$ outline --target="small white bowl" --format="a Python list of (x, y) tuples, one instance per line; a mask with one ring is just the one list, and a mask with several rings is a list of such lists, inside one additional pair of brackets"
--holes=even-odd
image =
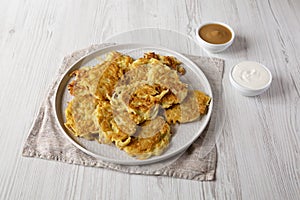
[[(228, 25), (224, 23), (220, 22), (212, 21), (213, 22), (208, 22), (203, 24), (197, 29), (196, 36), (197, 40), (202, 48), (203, 48), (207, 51), (211, 53), (218, 53), (223, 51), (229, 47), (233, 42), (235, 38), (235, 34), (232, 28)], [(210, 43), (202, 39), (199, 34), (200, 29), (204, 26), (209, 24), (217, 24), (225, 27), (230, 30), (231, 34), (231, 38), (228, 42), (220, 44), (216, 44)]]
[(244, 61), (232, 67), (229, 73), (229, 78), (231, 83), (242, 95), (247, 96), (256, 96), (261, 94), (267, 90), (270, 86), (272, 81), (272, 75), (269, 69), (263, 65), (259, 63), (251, 61)]

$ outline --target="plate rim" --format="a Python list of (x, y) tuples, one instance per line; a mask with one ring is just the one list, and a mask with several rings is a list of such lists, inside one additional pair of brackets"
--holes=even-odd
[[(138, 43), (126, 43), (118, 44), (110, 42), (108, 46), (100, 47), (90, 52), (76, 60), (71, 66), (67, 68), (58, 81), (56, 89), (55, 88), (54, 107), (55, 117), (60, 129), (66, 138), (76, 147), (85, 153), (96, 158), (98, 158), (102, 161), (116, 164), (125, 165), (143, 165), (155, 163), (166, 160), (175, 156), (183, 152), (202, 134), (209, 122), (212, 114), (213, 106), (213, 94), (210, 83), (204, 73), (196, 63), (189, 58), (183, 54), (165, 47), (157, 45), (153, 45)], [(62, 106), (58, 106), (61, 102), (61, 96), (59, 96), (61, 87), (64, 80), (76, 66), (85, 59), (92, 56), (98, 52), (107, 50), (107, 54), (109, 48), (117, 48), (121, 49), (123, 48), (130, 49), (134, 50), (140, 48), (151, 48), (165, 51), (170, 53), (174, 56), (179, 56), (183, 58), (191, 64), (196, 66), (197, 73), (200, 73), (202, 77), (207, 84), (206, 88), (210, 91), (211, 100), (206, 118), (203, 124), (192, 139), (188, 142), (176, 150), (167, 154), (158, 156), (154, 156), (149, 159), (141, 160), (137, 159), (132, 161), (124, 160), (119, 160), (99, 155), (87, 149), (74, 140), (71, 135), (67, 133), (60, 121), (58, 115), (58, 108)], [(60, 111), (61, 115), (64, 114)]]

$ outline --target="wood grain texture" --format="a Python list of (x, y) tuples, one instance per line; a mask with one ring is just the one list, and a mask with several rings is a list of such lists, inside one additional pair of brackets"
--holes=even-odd
[[(300, 40), (300, 1), (294, 0), (281, 1), (273, 0), (260, 1), (256, 0), (240, 1), (229, 0), (179, 1), (153, 1), (115, 0), (68, 1), (50, 0), (42, 1), (0, 0), (0, 68), (1, 72), (0, 113), (0, 199), (151, 199), (155, 198), (160, 199), (299, 199), (300, 193)], [(204, 56), (213, 56), (225, 59), (225, 69), (223, 87), (225, 113), (223, 129), (218, 141), (218, 168), (215, 182), (200, 182), (160, 177), (130, 175), (107, 170), (90, 168), (36, 159), (21, 158), (21, 151), (29, 129), (50, 84), (65, 55), (94, 43), (100, 43), (112, 35), (131, 30), (148, 27), (153, 27), (177, 31), (194, 38), (196, 28), (200, 23), (213, 20), (222, 21), (231, 25), (236, 32), (237, 37), (232, 47), (223, 53), (215, 55), (210, 55), (201, 49), (193, 49), (193, 53)], [(228, 75), (230, 67), (242, 60), (253, 60), (265, 64), (271, 71), (274, 77), (271, 88), (261, 96), (250, 98), (241, 96), (230, 86)], [(184, 51), (192, 51), (181, 41), (177, 41)]]

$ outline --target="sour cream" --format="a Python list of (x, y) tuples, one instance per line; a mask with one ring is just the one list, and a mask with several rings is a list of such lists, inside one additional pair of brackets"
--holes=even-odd
[(270, 71), (263, 65), (259, 63), (251, 61), (245, 61), (236, 65), (231, 69), (230, 76), (230, 80), (233, 86), (239, 90), (243, 94), (247, 96), (254, 96), (259, 94), (263, 92), (267, 89), (268, 89), (270, 85), (272, 80), (272, 76)]

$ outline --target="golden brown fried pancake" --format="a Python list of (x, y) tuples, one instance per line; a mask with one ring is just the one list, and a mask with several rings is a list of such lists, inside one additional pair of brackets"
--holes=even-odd
[(147, 121), (142, 124), (140, 132), (139, 133), (138, 132), (136, 137), (133, 137), (128, 145), (124, 146), (123, 150), (129, 154), (130, 155), (135, 157), (139, 159), (146, 159), (153, 155), (161, 155), (162, 152), (168, 147), (170, 140), (171, 134), (170, 127), (161, 116), (154, 119), (155, 120)]
[(202, 115), (206, 114), (211, 98), (202, 92), (195, 90), (193, 91), (189, 91), (189, 92), (185, 100), (181, 103), (170, 108), (165, 111), (165, 116), (168, 123), (170, 123), (175, 124), (176, 122), (183, 123), (194, 121)]
[(119, 147), (126, 145), (130, 142), (130, 138), (128, 134), (121, 131), (114, 120), (113, 113), (110, 103), (106, 101), (100, 101), (95, 112), (96, 118), (97, 116), (97, 121), (99, 125), (99, 142), (102, 143), (109, 143), (113, 142)]
[(119, 56), (113, 55), (114, 60), (110, 62), (109, 66), (105, 68), (105, 69), (99, 78), (99, 80), (97, 84), (97, 88), (95, 94), (96, 97), (101, 100), (109, 100), (117, 84), (122, 76), (131, 69), (131, 64), (133, 60), (131, 57), (124, 55), (120, 54)]
[(194, 94), (197, 100), (199, 113), (202, 115), (203, 115), (207, 114), (209, 103), (210, 105), (211, 98), (212, 97), (210, 97), (204, 93), (200, 91), (196, 90), (194, 90)]
[(153, 52), (147, 52), (149, 53), (145, 53), (144, 56), (145, 59), (149, 59), (153, 58), (158, 60), (172, 69), (177, 71), (179, 74), (184, 75), (186, 71), (185, 70), (181, 65), (181, 62), (179, 60), (172, 56), (164, 56), (157, 54), (156, 54)]
[[(149, 120), (155, 118), (159, 110), (159, 104), (160, 100), (168, 90), (166, 89), (162, 89), (157, 85), (149, 85), (144, 81), (142, 82), (137, 82), (133, 84), (121, 86), (117, 87), (112, 97), (111, 102), (115, 120), (120, 128), (123, 130), (121, 127), (131, 125), (132, 123), (139, 124), (146, 120)], [(124, 131), (130, 135), (134, 134), (133, 129)]]
[(114, 63), (110, 63), (110, 65), (106, 68), (105, 69), (101, 75), (98, 80), (97, 87), (95, 94), (96, 97), (101, 100), (109, 100), (118, 81), (123, 74), (122, 70), (118, 65)]
[(139, 66), (135, 66), (135, 68), (125, 73), (118, 82), (116, 86), (117, 87), (121, 86), (135, 84), (133, 83), (147, 81), (149, 68), (148, 67), (147, 65), (141, 65)]
[(162, 108), (166, 108), (165, 109), (170, 107), (174, 105), (179, 103), (179, 100), (169, 89), (168, 93), (165, 94), (161, 100), (161, 103), (160, 101)]
[(152, 85), (145, 84), (138, 86), (130, 95), (130, 100), (129, 98), (128, 106), (130, 110), (133, 117), (132, 119), (138, 124), (139, 124), (147, 120), (153, 119), (157, 114), (159, 110), (159, 105), (161, 101), (161, 100), (164, 96), (169, 90), (165, 88), (163, 88), (156, 84)]
[(129, 136), (134, 134), (136, 130), (136, 124), (133, 119), (129, 117), (130, 113), (127, 106), (129, 99), (129, 94), (133, 88), (126, 86), (123, 86), (116, 88), (116, 90), (112, 96), (110, 102), (113, 114), (114, 121), (115, 121), (117, 125), (120, 129), (122, 131), (129, 135)]
[(107, 63), (102, 63), (104, 64), (97, 65), (93, 67), (92, 68), (88, 67), (81, 68), (72, 72), (70, 76), (75, 75), (75, 79), (68, 85), (68, 89), (69, 89), (71, 95), (75, 96), (80, 95), (93, 94), (95, 93), (97, 84), (99, 80), (99, 76), (101, 75), (105, 68)]
[(149, 59), (143, 59), (139, 59), (133, 62), (133, 65), (135, 62), (135, 68), (126, 73), (120, 80), (117, 85), (117, 87), (119, 86), (133, 84), (133, 83), (145, 81), (148, 85), (155, 85), (153, 84), (159, 85), (163, 88), (169, 89), (171, 91), (165, 99), (164, 102), (165, 107), (169, 107), (171, 104), (182, 102), (186, 95), (188, 90), (187, 85), (181, 82), (178, 75), (176, 71), (172, 70), (168, 67), (158, 60), (153, 58)]
[(91, 135), (94, 133), (97, 133), (99, 128), (97, 123), (95, 123), (95, 118), (94, 111), (97, 105), (97, 102), (95, 98), (91, 95), (84, 95), (82, 96), (75, 96), (72, 100), (68, 105), (66, 111), (65, 109), (66, 120), (65, 125), (74, 135), (79, 137), (83, 137), (87, 139), (92, 139)]
[(123, 55), (117, 52), (110, 52), (107, 56), (106, 60), (104, 62), (93, 67), (84, 67), (74, 71), (70, 74), (75, 76), (75, 80), (72, 81), (68, 86), (71, 95), (79, 95), (92, 94), (97, 98), (101, 100), (107, 100), (111, 95), (115, 85), (123, 74), (130, 70), (133, 59), (127, 55)]
[(161, 85), (161, 87), (168, 88), (177, 98), (179, 102), (182, 102), (185, 97), (186, 97), (188, 89), (186, 84), (180, 81), (179, 77), (176, 72), (176, 71), (172, 70), (168, 67), (164, 65), (159, 61), (155, 59), (151, 59), (149, 65), (148, 79), (149, 83), (153, 83)]
[(130, 56), (122, 54), (118, 52), (117, 52), (113, 51), (115, 52), (110, 52), (106, 59), (107, 60), (115, 63), (122, 69), (124, 73), (132, 69), (133, 69), (131, 65), (132, 61), (133, 63), (133, 58), (130, 57)]

